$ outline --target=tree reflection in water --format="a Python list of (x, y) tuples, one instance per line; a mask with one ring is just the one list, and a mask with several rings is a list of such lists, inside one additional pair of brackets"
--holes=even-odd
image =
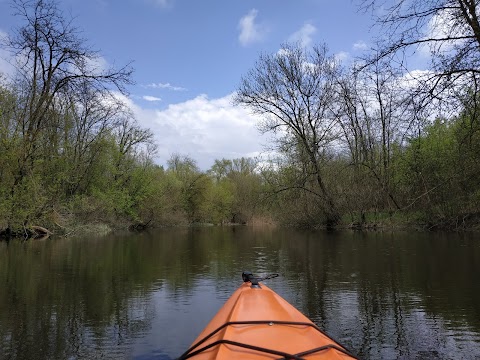
[(480, 266), (480, 241), (474, 236), (410, 233), (340, 233), (306, 232), (268, 228), (226, 227), (163, 230), (153, 234), (115, 236), (99, 239), (50, 239), (42, 241), (0, 243), (0, 358), (25, 359), (105, 358), (168, 359), (180, 355), (239, 284), (242, 270), (281, 273), (280, 277), (266, 283), (307, 315), (326, 331), (362, 358), (480, 358), (480, 289), (476, 284)]

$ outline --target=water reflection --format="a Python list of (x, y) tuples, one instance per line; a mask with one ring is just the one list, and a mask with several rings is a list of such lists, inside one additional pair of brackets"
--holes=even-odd
[(362, 358), (453, 358), (472, 359), (480, 357), (480, 289), (477, 284), (480, 267), (480, 238), (433, 234), (329, 233), (235, 227), (231, 228), (201, 228), (165, 230), (154, 234), (116, 236), (102, 239), (50, 239), (45, 241), (0, 243), (0, 359), (67, 359), (102, 358), (169, 359), (182, 353), (239, 284), (241, 270), (248, 269), (259, 273), (279, 272), (281, 276), (266, 283), (324, 329)]

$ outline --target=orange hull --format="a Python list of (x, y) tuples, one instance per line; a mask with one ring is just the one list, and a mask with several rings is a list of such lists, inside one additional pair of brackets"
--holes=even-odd
[(180, 359), (186, 359), (191, 358), (196, 360), (215, 359), (353, 359), (356, 358), (347, 352), (343, 347), (325, 334), (306, 317), (280, 296), (263, 284), (256, 288), (249, 283), (243, 283), (232, 295), (194, 342), (192, 346)]

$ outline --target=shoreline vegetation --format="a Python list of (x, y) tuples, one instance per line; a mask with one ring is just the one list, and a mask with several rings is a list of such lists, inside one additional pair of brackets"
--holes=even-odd
[[(101, 237), (113, 233), (154, 231), (161, 228), (226, 226), (273, 227), (295, 227), (300, 229), (319, 230), (328, 230), (326, 224), (320, 223), (304, 227), (296, 225), (287, 225), (279, 223), (272, 217), (267, 216), (257, 217), (253, 216), (250, 220), (240, 223), (231, 222), (215, 223), (202, 222), (194, 223), (183, 222), (177, 224), (171, 223), (167, 225), (153, 225), (146, 223), (133, 223), (126, 221), (111, 223), (96, 222), (88, 223), (74, 223), (63, 226), (54, 223), (51, 231), (44, 227), (32, 225), (23, 229), (21, 233), (9, 233), (4, 229), (0, 229), (0, 240), (22, 239), (43, 240), (53, 237), (69, 237), (88, 236)], [(370, 219), (362, 223), (346, 218), (332, 230), (339, 231), (343, 230), (376, 232), (395, 231), (420, 231), (475, 232), (480, 231), (480, 215), (471, 214), (450, 219), (437, 219), (436, 223), (432, 218), (430, 223), (420, 219), (417, 214), (370, 214)]]
[[(204, 224), (250, 224), (254, 221), (299, 228), (373, 230), (402, 228), (435, 230), (480, 231), (480, 70), (478, 60), (480, 56), (480, 24), (466, 12), (448, 2), (413, 1), (404, 7), (385, 9), (375, 21), (380, 28), (396, 29), (428, 23), (425, 17), (444, 16), (453, 25), (447, 41), (407, 32), (412, 38), (406, 41), (403, 33), (393, 34), (374, 51), (349, 64), (342, 64), (322, 43), (307, 49), (298, 43), (286, 43), (276, 54), (262, 54), (252, 69), (242, 77), (234, 99), (236, 105), (245, 107), (260, 117), (259, 131), (273, 134), (270, 158), (217, 159), (209, 170), (200, 170), (193, 158), (182, 154), (172, 154), (165, 168), (155, 163), (156, 145), (152, 131), (141, 127), (122, 98), (132, 81), (133, 68), (128, 64), (119, 68), (98, 68), (93, 65), (101, 58), (81, 37), (71, 18), (66, 17), (56, 0), (12, 0), (13, 12), (24, 22), (0, 43), (0, 50), (11, 55), (11, 63), (17, 66), (14, 74), (0, 74), (0, 238), (45, 238), (52, 234), (70, 236), (88, 232), (101, 234), (118, 229), (144, 230), (150, 228)], [(426, 43), (432, 44), (430, 69), (409, 74), (395, 56)], [(367, 8), (378, 6), (377, 0), (370, 0)], [(474, 15), (480, 11), (472, 3)]]

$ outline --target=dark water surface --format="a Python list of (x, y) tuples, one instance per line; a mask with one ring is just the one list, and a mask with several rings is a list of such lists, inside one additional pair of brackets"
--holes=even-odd
[(371, 359), (480, 359), (480, 235), (427, 234), (423, 233), (351, 233), (297, 232), (289, 230), (238, 227), (216, 228), (202, 228), (163, 230), (154, 234), (115, 236), (97, 239), (52, 239), (41, 241), (0, 243), (0, 359), (172, 359), (182, 353), (241, 282), (241, 272), (245, 269), (258, 273), (279, 272), (281, 277), (265, 282), (360, 358)]

